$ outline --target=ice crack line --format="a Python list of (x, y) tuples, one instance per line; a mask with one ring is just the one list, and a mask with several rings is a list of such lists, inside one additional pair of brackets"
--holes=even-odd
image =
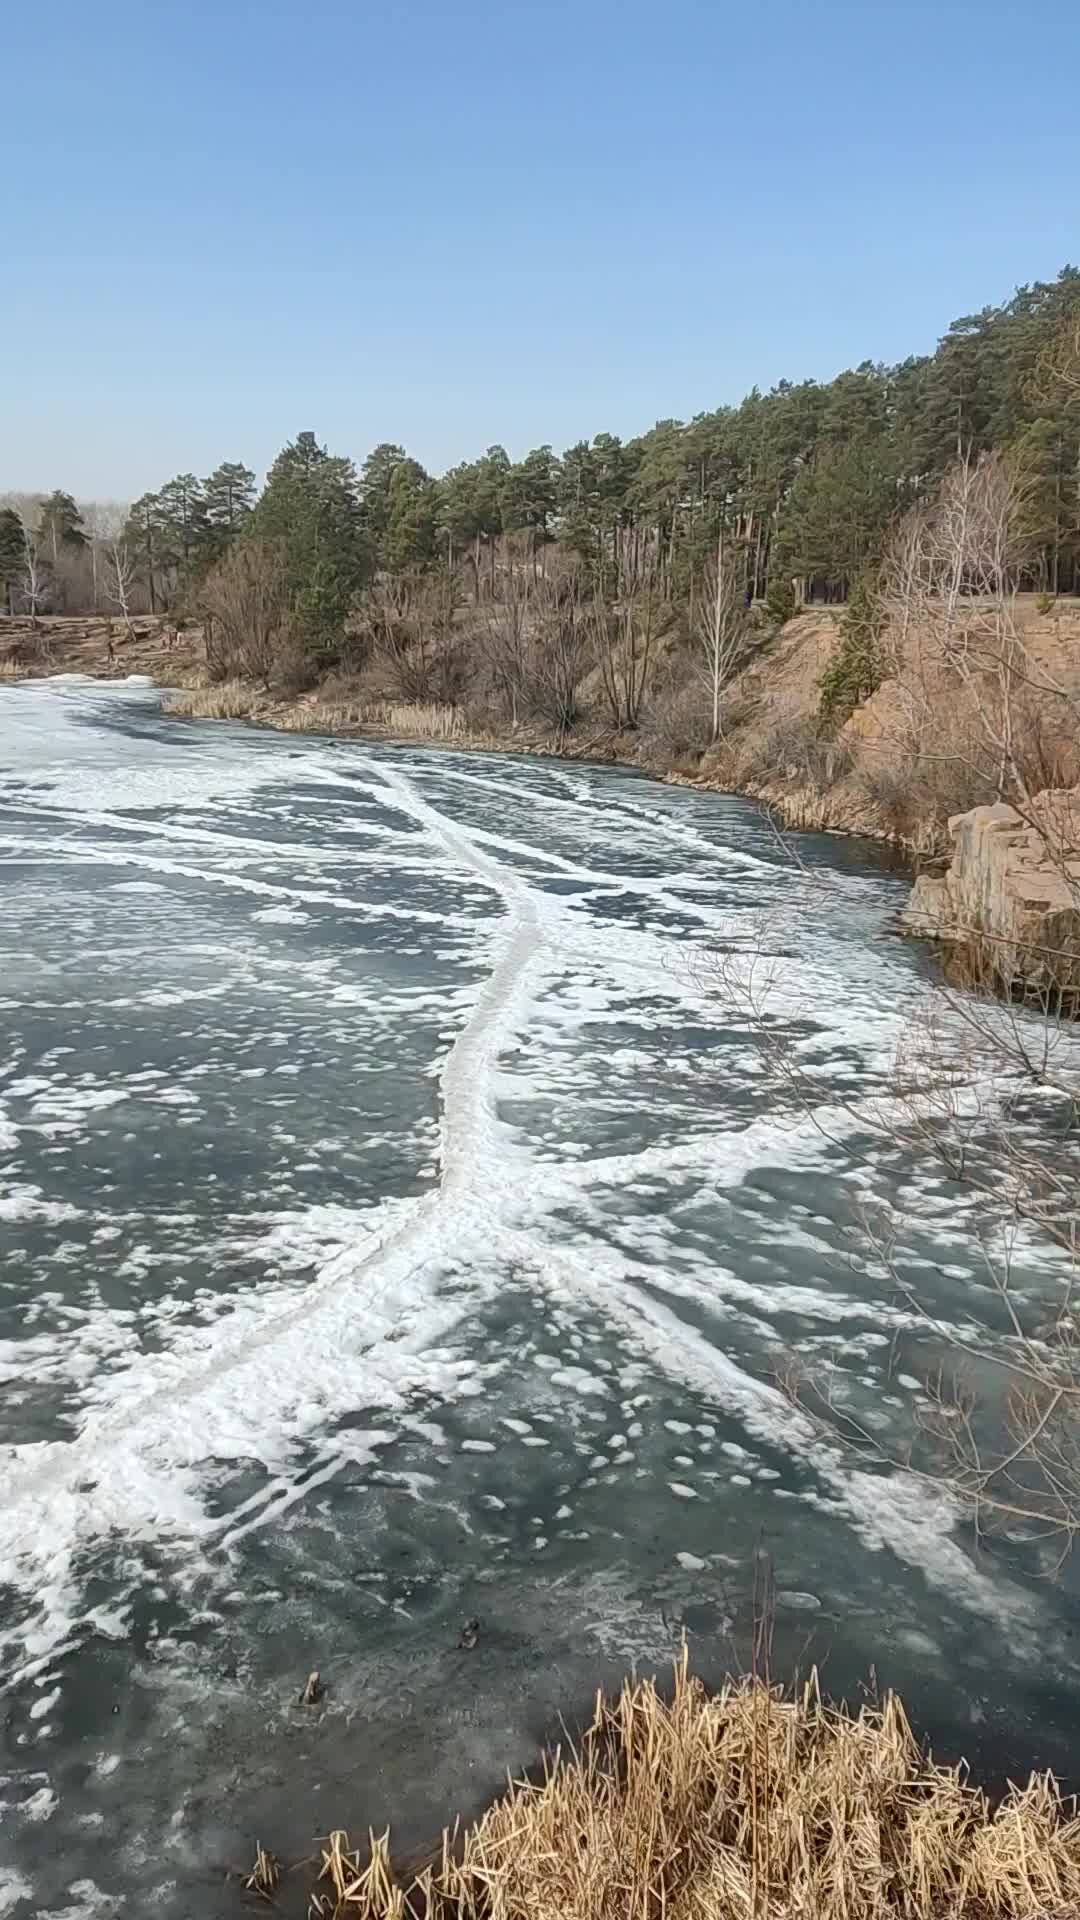
[(409, 813), (450, 858), (490, 884), (506, 905), (507, 921), (499, 936), (503, 947), (444, 1065), (442, 1076), (442, 1194), (453, 1200), (490, 1178), (495, 1117), (490, 1091), (492, 1070), (510, 1032), (517, 1004), (524, 998), (529, 968), (543, 940), (536, 894), (525, 881), (479, 847), (474, 839), (425, 802), (410, 781), (394, 769), (385, 769), (384, 778), (403, 811)]
[(355, 1400), (393, 1410), (424, 1373), (423, 1349), (461, 1319), (465, 1300), (435, 1301), (435, 1274), (444, 1257), (481, 1227), (488, 1247), (498, 1235), (497, 1196), (491, 1193), (498, 1149), (491, 1073), (527, 991), (527, 979), (543, 930), (533, 891), (430, 806), (404, 776), (392, 769), (385, 785), (451, 861), (488, 882), (507, 908), (496, 961), (442, 1067), (441, 1174), (438, 1188), (365, 1248), (347, 1249), (327, 1264), (310, 1287), (262, 1315), (258, 1300), (241, 1302), (211, 1328), (200, 1328), (158, 1354), (143, 1354), (103, 1384), (101, 1405), (90, 1412), (77, 1438), (14, 1450), (0, 1500), (0, 1563), (31, 1585), (43, 1560), (50, 1561), (61, 1585), (67, 1586), (71, 1555), (79, 1541), (114, 1530), (131, 1534), (168, 1531), (210, 1540), (230, 1525), (210, 1519), (188, 1478), (200, 1481), (207, 1461), (259, 1458), (301, 1440)]

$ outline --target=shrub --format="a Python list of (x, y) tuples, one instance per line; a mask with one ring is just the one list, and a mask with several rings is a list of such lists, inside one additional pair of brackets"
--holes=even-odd
[(880, 641), (882, 621), (874, 584), (871, 578), (863, 574), (855, 584), (842, 619), (838, 648), (820, 682), (820, 717), (824, 724), (839, 728), (859, 704), (872, 695), (885, 676)]
[(239, 539), (203, 584), (200, 601), (204, 624), (207, 673), (212, 682), (251, 679), (268, 687), (279, 664), (297, 651), (289, 611), (289, 598), (283, 551), (278, 543), (252, 538)]
[(815, 720), (792, 713), (780, 718), (757, 740), (748, 757), (747, 777), (770, 783), (779, 779), (825, 792), (850, 773), (853, 764), (851, 750), (847, 742), (828, 736)]
[(691, 756), (699, 756), (709, 747), (711, 740), (711, 717), (708, 701), (699, 685), (692, 683), (672, 684), (655, 696), (643, 717), (643, 732), (649, 746), (655, 746), (664, 756), (674, 760)]
[(789, 575), (774, 573), (770, 578), (765, 596), (764, 606), (767, 618), (773, 626), (779, 627), (793, 617), (797, 609), (797, 602), (794, 581)]
[(945, 849), (948, 843), (947, 822), (952, 816), (996, 799), (995, 785), (959, 753), (898, 751), (888, 757), (877, 754), (863, 760), (858, 769), (858, 785), (877, 813), (883, 829), (891, 835), (928, 851)]
[(1046, 616), (1052, 612), (1056, 604), (1056, 597), (1051, 593), (1044, 591), (1037, 595), (1035, 603), (1037, 613), (1041, 616)]

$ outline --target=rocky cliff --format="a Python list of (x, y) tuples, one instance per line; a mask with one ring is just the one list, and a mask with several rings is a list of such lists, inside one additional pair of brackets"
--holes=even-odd
[(1073, 994), (1080, 990), (1080, 787), (1040, 793), (1025, 816), (1006, 804), (982, 805), (949, 820), (953, 857), (943, 877), (919, 876), (904, 918), (910, 932), (972, 947), (1004, 986), (1044, 991), (1062, 988)]

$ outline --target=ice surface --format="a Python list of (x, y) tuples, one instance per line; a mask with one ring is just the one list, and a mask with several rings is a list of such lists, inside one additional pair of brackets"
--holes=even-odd
[[(231, 1749), (287, 1717), (313, 1663), (335, 1670), (329, 1711), (392, 1712), (401, 1663), (452, 1660), (462, 1620), (475, 1614), (498, 1649), (536, 1644), (543, 1672), (667, 1657), (675, 1622), (707, 1649), (731, 1623), (765, 1538), (798, 1651), (818, 1616), (854, 1664), (934, 1646), (970, 1694), (973, 1661), (1037, 1675), (1050, 1658), (1064, 1700), (1079, 1679), (1064, 1618), (1021, 1554), (973, 1556), (953, 1509), (913, 1478), (860, 1471), (774, 1384), (785, 1351), (830, 1369), (840, 1402), (889, 1425), (921, 1386), (925, 1324), (852, 1236), (862, 1205), (918, 1206), (922, 1237), (907, 1250), (941, 1324), (974, 1346), (996, 1335), (960, 1195), (871, 1143), (885, 1067), (921, 988), (914, 954), (879, 935), (904, 886), (839, 846), (810, 840), (798, 873), (751, 808), (597, 769), (340, 745), (162, 722), (147, 689), (77, 681), (0, 690), (0, 875), (5, 888), (4, 1057), (0, 1080), (0, 1440), (0, 1683), (12, 1690), (20, 1741), (51, 1768), (24, 1796), (60, 1795), (20, 1867), (43, 1912), (153, 1894), (164, 1868), (139, 1841), (179, 1817), (176, 1864), (211, 1841), (191, 1792), (213, 1728)], [(811, 1115), (771, 1085), (715, 953), (749, 945), (780, 924), (770, 1014), (821, 1090)], [(99, 1819), (127, 1834), (123, 1885), (107, 1883), (91, 1841)], [(1035, 1266), (1023, 1279), (1035, 1300), (1052, 1278)]]

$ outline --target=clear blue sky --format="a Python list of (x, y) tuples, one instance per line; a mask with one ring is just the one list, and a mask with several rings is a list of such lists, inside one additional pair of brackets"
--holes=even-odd
[(137, 0), (12, 6), (3, 26), (0, 488), (65, 486), (83, 495), (129, 496), (178, 472), (240, 457), (259, 470), (302, 427), (360, 459), (377, 440), (398, 439), (435, 471), (500, 439), (513, 454), (607, 429), (624, 435), (740, 397), (747, 388), (930, 348), (949, 320), (1080, 258), (1080, 121), (1073, 98), (1080, 61), (1080, 5), (1065, 0), (619, 0), (188, 0), (179, 8)]

